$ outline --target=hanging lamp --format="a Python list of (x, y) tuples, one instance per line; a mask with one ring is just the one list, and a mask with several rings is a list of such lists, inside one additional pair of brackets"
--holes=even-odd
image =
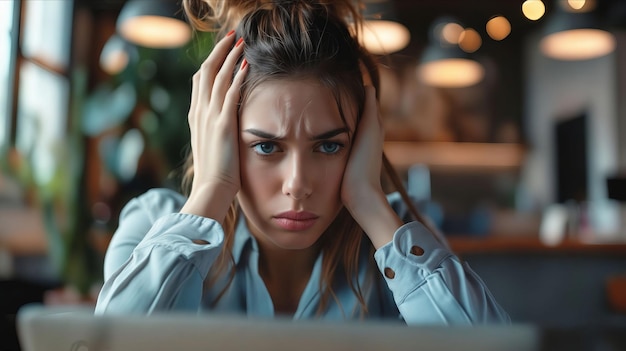
[(418, 77), (424, 84), (441, 88), (459, 88), (472, 86), (480, 82), (484, 78), (485, 72), (484, 67), (480, 63), (473, 59), (471, 54), (461, 49), (458, 44), (458, 40), (451, 40), (444, 31), (446, 24), (459, 24), (453, 18), (444, 17), (434, 21), (430, 28), (430, 41), (428, 46), (423, 50), (417, 70)]
[(557, 7), (548, 19), (543, 31), (544, 35), (540, 42), (540, 49), (543, 54), (553, 59), (570, 61), (577, 60), (586, 60), (604, 56), (614, 51), (616, 44), (616, 40), (613, 34), (607, 31), (602, 29), (596, 17), (594, 12), (575, 12), (565, 11)]
[(117, 19), (116, 27), (119, 34), (125, 39), (134, 44), (145, 47), (156, 48), (173, 48), (182, 46), (188, 42), (191, 38), (192, 33), (190, 27), (182, 18), (177, 16), (182, 11), (180, 6), (176, 5), (175, 0), (129, 0), (123, 7)]
[(404, 49), (410, 43), (410, 32), (404, 25), (397, 21), (395, 9), (391, 0), (366, 0), (364, 2), (365, 8), (363, 14), (364, 19), (363, 28), (360, 37), (361, 43), (370, 53), (380, 55), (390, 54)]

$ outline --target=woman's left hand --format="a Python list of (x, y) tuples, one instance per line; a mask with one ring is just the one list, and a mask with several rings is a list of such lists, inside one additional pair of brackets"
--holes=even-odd
[(374, 87), (369, 84), (366, 88), (366, 99), (364, 113), (356, 129), (355, 135), (342, 183), (341, 196), (343, 203), (368, 236), (377, 249), (391, 240), (395, 232), (403, 223), (388, 203), (381, 184), (381, 176), (384, 134), (383, 122), (379, 110)]

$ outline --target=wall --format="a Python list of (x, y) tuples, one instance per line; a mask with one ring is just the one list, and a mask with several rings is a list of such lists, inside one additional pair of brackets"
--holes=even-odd
[[(626, 176), (626, 64), (617, 65), (617, 72), (618, 82), (617, 80), (618, 98), (618, 135), (619, 135), (618, 139), (619, 157), (618, 170)], [(616, 58), (617, 62), (626, 63), (626, 30), (616, 33), (618, 45), (616, 52)]]
[(612, 236), (619, 230), (619, 209), (617, 204), (607, 199), (605, 179), (608, 175), (615, 173), (618, 166), (617, 116), (618, 112), (617, 77), (617, 53), (596, 59), (576, 62), (555, 61), (544, 56), (538, 50), (540, 36), (536, 33), (528, 37), (525, 49), (525, 66), (527, 81), (525, 92), (526, 133), (529, 146), (529, 154), (524, 169), (523, 182), (530, 194), (536, 208), (542, 209), (555, 202), (554, 162), (553, 125), (559, 119), (586, 111), (588, 118), (588, 184), (589, 214), (593, 230), (597, 235)]

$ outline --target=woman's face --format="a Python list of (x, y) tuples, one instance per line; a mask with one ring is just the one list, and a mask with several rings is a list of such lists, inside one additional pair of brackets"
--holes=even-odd
[(312, 246), (333, 221), (343, 206), (340, 197), (341, 184), (350, 149), (350, 144), (356, 121), (356, 108), (352, 106), (343, 106), (348, 126), (343, 122), (336, 102), (330, 90), (314, 79), (288, 80), (266, 81), (254, 88), (241, 110), (240, 121), (240, 157), (242, 186), (237, 198), (246, 217), (249, 228), (260, 243), (284, 249), (304, 249)]

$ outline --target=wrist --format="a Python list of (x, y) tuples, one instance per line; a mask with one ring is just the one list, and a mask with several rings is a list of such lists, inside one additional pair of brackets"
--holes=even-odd
[(190, 194), (187, 200), (181, 209), (180, 213), (192, 214), (208, 218), (212, 218), (222, 224), (225, 218), (229, 208), (237, 192), (238, 191), (222, 184), (203, 184), (199, 186), (194, 185)]
[(350, 207), (346, 206), (354, 218), (365, 232), (376, 249), (378, 249), (392, 240), (395, 232), (404, 224), (389, 204), (384, 193), (381, 191), (379, 192), (369, 192), (370, 196), (354, 202)]

